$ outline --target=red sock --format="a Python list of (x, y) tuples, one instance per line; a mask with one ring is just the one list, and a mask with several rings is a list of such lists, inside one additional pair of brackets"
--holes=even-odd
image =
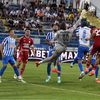
[(90, 66), (90, 61), (87, 60), (86, 64), (86, 68), (89, 68)]
[(23, 64), (22, 69), (21, 67), (20, 75), (22, 76), (23, 73), (25, 69), (26, 65), (27, 64)]
[(92, 70), (96, 70), (97, 66), (97, 64), (95, 64), (92, 69)]

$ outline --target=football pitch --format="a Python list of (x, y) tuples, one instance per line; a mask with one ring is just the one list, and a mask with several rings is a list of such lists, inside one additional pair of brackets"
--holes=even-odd
[[(69, 67), (69, 63), (63, 63), (62, 66), (62, 73), (61, 77), (62, 83), (58, 84), (57, 81), (57, 74), (53, 73), (52, 73), (51, 77), (51, 81), (49, 83), (45, 83), (45, 79), (47, 78), (46, 69), (47, 64), (43, 64), (38, 68), (36, 68), (34, 63), (33, 62), (29, 62), (27, 65), (26, 69), (23, 76), (25, 81), (28, 83), (24, 84), (14, 79), (13, 78), (13, 69), (12, 69), (9, 64), (8, 67), (5, 72), (2, 81), (3, 81), (0, 85), (0, 100), (100, 100), (100, 84), (97, 84), (95, 81), (95, 76), (89, 77), (88, 75), (80, 81), (78, 78), (80, 73), (77, 64), (72, 68)], [(2, 65), (0, 61), (0, 69)]]

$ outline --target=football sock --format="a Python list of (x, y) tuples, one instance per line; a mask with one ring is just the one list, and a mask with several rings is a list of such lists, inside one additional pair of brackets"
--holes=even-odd
[[(57, 66), (59, 72), (61, 72), (61, 65), (59, 63)], [(60, 77), (61, 73), (58, 73), (58, 77)]]
[(82, 63), (78, 63), (79, 68), (82, 73), (83, 69)]
[(7, 67), (8, 66), (3, 66), (0, 72), (0, 76), (2, 76)]
[(99, 68), (98, 66), (95, 71), (95, 75), (97, 79), (98, 78), (98, 74)]
[(19, 76), (19, 72), (17, 67), (13, 67), (14, 71), (17, 76)]
[(21, 69), (20, 74), (21, 75), (22, 75), (25, 69), (26, 65), (24, 63)]
[(51, 64), (50, 62), (47, 66), (47, 72), (48, 76), (50, 76), (51, 68)]

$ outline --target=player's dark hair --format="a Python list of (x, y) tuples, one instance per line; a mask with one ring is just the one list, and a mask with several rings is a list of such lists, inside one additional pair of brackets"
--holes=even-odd
[(52, 27), (55, 25), (58, 25), (56, 26), (60, 27), (59, 23), (54, 23), (53, 22)]
[(63, 21), (60, 25), (60, 29), (62, 30), (66, 30), (66, 23), (64, 22)]
[(86, 18), (83, 18), (81, 21), (81, 27), (85, 27), (85, 26), (89, 27), (89, 23)]
[(8, 31), (10, 33), (13, 29), (10, 28)]

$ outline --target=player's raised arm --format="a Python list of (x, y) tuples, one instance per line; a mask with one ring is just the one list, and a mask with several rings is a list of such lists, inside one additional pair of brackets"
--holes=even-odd
[(70, 32), (73, 33), (74, 31), (79, 25), (81, 21), (81, 18), (79, 18), (75, 24), (74, 23), (73, 27), (70, 28)]
[(79, 18), (73, 26), (73, 27), (70, 28), (70, 32), (73, 33), (76, 28), (78, 27), (81, 22), (82, 19), (84, 15), (83, 16), (82, 12)]

